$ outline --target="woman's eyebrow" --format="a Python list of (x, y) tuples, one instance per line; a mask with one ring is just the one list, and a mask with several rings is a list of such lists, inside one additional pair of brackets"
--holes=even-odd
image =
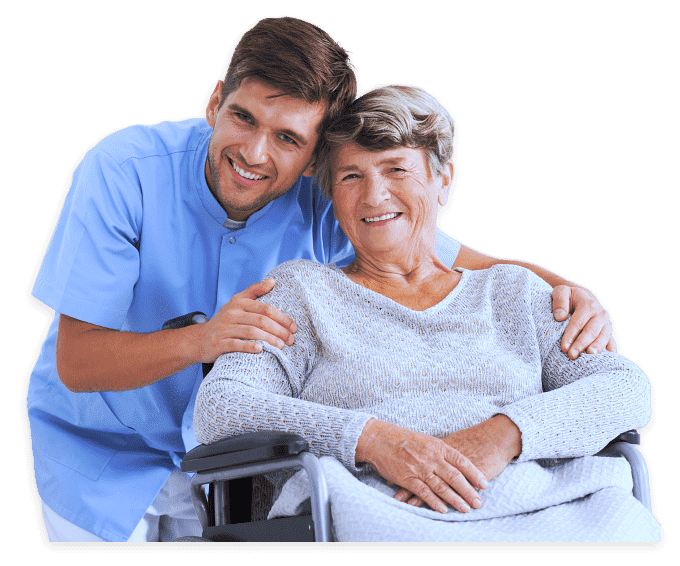
[(398, 157), (388, 157), (378, 162), (377, 165), (396, 164), (402, 165), (404, 162), (409, 161), (405, 158), (400, 156)]
[(346, 165), (339, 167), (334, 167), (333, 170), (336, 173), (344, 172), (349, 170), (358, 169), (357, 165), (351, 164), (350, 165)]

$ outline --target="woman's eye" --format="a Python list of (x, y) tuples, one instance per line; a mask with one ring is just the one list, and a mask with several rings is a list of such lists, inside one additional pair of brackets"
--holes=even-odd
[(358, 175), (354, 173), (350, 174), (349, 174), (343, 177), (342, 177), (341, 181), (345, 181), (350, 180), (357, 178), (358, 178)]
[(389, 170), (389, 172), (401, 173), (405, 172), (405, 170), (401, 168), (394, 167)]

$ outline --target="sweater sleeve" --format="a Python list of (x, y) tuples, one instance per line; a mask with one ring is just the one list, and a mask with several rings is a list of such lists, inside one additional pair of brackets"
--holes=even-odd
[(262, 299), (288, 314), (299, 325), (294, 344), (281, 350), (261, 341), (264, 349), (258, 354), (232, 353), (221, 355), (199, 388), (194, 415), (194, 430), (198, 441), (207, 444), (229, 436), (263, 430), (287, 431), (299, 434), (309, 442), (311, 451), (317, 455), (329, 455), (335, 457), (349, 469), (356, 471), (355, 458), (356, 445), (366, 423), (372, 415), (311, 402), (299, 398), (305, 386), (305, 379), (313, 369), (320, 349), (308, 308), (305, 302), (306, 292), (284, 264), (271, 273), (278, 280), (274, 290)]
[(558, 323), (553, 319), (550, 291), (538, 278), (530, 277), (531, 303), (541, 357), (543, 393), (531, 396), (506, 406), (500, 412), (508, 416), (519, 428), (522, 434), (522, 452), (517, 461), (545, 458), (577, 457), (597, 453), (619, 434), (627, 430), (644, 426), (650, 419), (650, 387), (647, 377), (636, 365), (619, 355), (607, 352), (599, 354), (583, 354), (574, 361), (561, 351), (560, 342), (566, 323)]

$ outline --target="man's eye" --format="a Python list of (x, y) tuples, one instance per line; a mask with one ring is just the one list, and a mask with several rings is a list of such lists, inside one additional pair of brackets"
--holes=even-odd
[(297, 142), (292, 138), (284, 134), (280, 134), (279, 137), (284, 143), (289, 144), (296, 144)]
[(236, 112), (235, 115), (238, 119), (247, 123), (252, 123), (253, 121), (251, 117), (242, 113)]

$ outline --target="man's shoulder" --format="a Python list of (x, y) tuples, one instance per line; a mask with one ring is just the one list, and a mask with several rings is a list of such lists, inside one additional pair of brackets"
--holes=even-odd
[(157, 156), (161, 157), (189, 151), (194, 151), (207, 133), (208, 136), (211, 130), (205, 119), (192, 119), (176, 122), (163, 122), (153, 125), (136, 125), (122, 129), (107, 136), (96, 145), (92, 150), (103, 152), (119, 164), (129, 159), (140, 159)]

